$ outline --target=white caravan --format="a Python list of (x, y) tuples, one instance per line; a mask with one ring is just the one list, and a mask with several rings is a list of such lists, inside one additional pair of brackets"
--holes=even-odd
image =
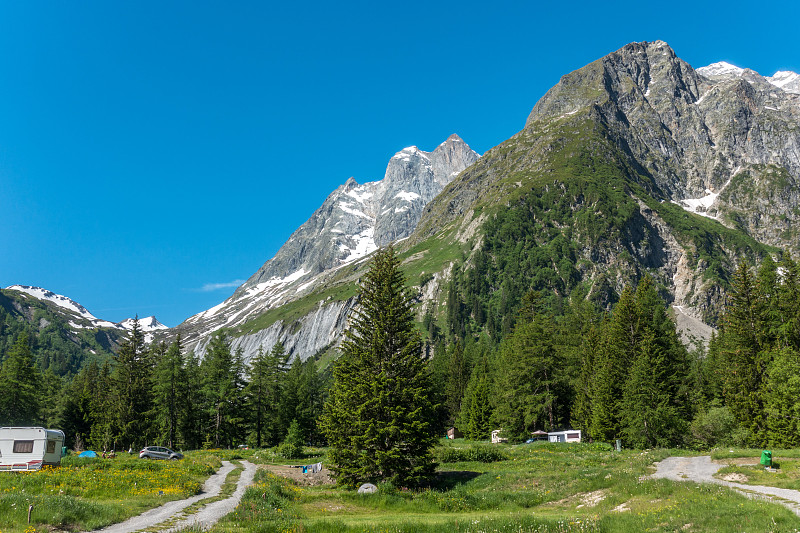
[(13, 471), (38, 470), (45, 465), (59, 465), (62, 455), (62, 448), (65, 436), (61, 430), (47, 429), (40, 427), (0, 427), (0, 470)]
[(548, 432), (548, 436), (549, 442), (554, 443), (562, 443), (581, 442), (581, 430), (565, 430), (567, 431), (552, 432)]

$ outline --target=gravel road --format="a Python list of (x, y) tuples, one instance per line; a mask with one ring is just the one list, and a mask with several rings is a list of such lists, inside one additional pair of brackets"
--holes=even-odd
[(716, 472), (725, 465), (712, 462), (710, 456), (701, 456), (697, 457), (670, 457), (656, 464), (657, 470), (651, 477), (656, 478), (664, 478), (677, 481), (690, 481), (716, 484), (732, 488), (750, 498), (761, 498), (782, 504), (800, 516), (800, 491), (766, 486), (744, 484), (721, 480), (713, 477)]
[(181, 521), (176, 524), (171, 528), (164, 531), (172, 532), (189, 527), (198, 527), (202, 529), (208, 529), (224, 516), (234, 510), (239, 503), (247, 487), (252, 483), (257, 467), (253, 464), (247, 461), (242, 461), (244, 469), (237, 484), (237, 487), (231, 497), (211, 503), (205, 506), (196, 513)]
[[(234, 468), (233, 464), (227, 461), (222, 461), (222, 465), (215, 474), (209, 477), (203, 485), (201, 493), (186, 499), (171, 501), (127, 520), (97, 531), (93, 533), (131, 533), (145, 529), (151, 529), (165, 522), (175, 519), (180, 519), (183, 510), (194, 503), (217, 496), (220, 492), (227, 476)], [(173, 531), (179, 528), (196, 524), (206, 528), (217, 522), (220, 518), (234, 509), (239, 502), (247, 486), (252, 482), (257, 466), (247, 461), (242, 461), (244, 469), (238, 481), (236, 490), (231, 497), (208, 504), (196, 513), (162, 531)]]

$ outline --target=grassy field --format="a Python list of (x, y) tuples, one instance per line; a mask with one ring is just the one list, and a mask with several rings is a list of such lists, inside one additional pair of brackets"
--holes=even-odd
[(447, 531), (452, 532), (563, 532), (597, 531), (638, 533), (647, 531), (782, 532), (800, 532), (800, 519), (780, 505), (750, 500), (723, 487), (647, 479), (654, 462), (670, 455), (688, 455), (680, 450), (630, 451), (615, 452), (603, 445), (530, 445), (493, 447), (458, 442), (444, 444), (438, 455), (442, 461), (436, 481), (428, 488), (412, 490), (383, 485), (377, 494), (363, 495), (332, 486), (300, 486), (261, 470), (255, 485), (247, 491), (239, 508), (215, 527), (216, 532), (283, 531), (342, 532), (358, 531), (385, 532)]
[[(0, 532), (8, 533), (55, 530), (96, 529), (120, 521), (171, 500), (182, 499), (198, 493), (203, 483), (221, 463), (217, 455), (206, 454), (190, 454), (184, 461), (148, 461), (124, 454), (114, 459), (83, 459), (72, 455), (62, 459), (62, 466), (55, 468), (47, 467), (39, 472), (0, 472)], [(27, 521), (29, 505), (33, 505), (31, 524)]]
[[(688, 455), (684, 450), (614, 451), (604, 445), (569, 445), (537, 444), (514, 446), (445, 441), (437, 451), (440, 466), (437, 477), (430, 487), (412, 490), (382, 484), (377, 494), (363, 495), (331, 485), (302, 486), (261, 469), (236, 511), (223, 519), (214, 529), (218, 533), (284, 531), (338, 532), (359, 531), (384, 532), (581, 532), (586, 531), (631, 532), (659, 531), (800, 532), (800, 519), (780, 505), (750, 500), (723, 487), (647, 479), (654, 462), (671, 455)], [(184, 461), (143, 461), (128, 457), (90, 461), (66, 458), (62, 467), (35, 473), (0, 473), (0, 533), (96, 529), (121, 520), (168, 500), (192, 495), (222, 460), (246, 459), (256, 463), (288, 464), (271, 450), (215, 451), (190, 452)], [(749, 482), (798, 488), (792, 485), (800, 476), (792, 456), (800, 457), (800, 450), (774, 451), (785, 479), (753, 468), (754, 479)], [(758, 459), (761, 450), (723, 450), (725, 455)], [(318, 448), (304, 462), (325, 461)], [(33, 524), (27, 525), (27, 508), (34, 503)], [(769, 476), (766, 483), (755, 475)]]

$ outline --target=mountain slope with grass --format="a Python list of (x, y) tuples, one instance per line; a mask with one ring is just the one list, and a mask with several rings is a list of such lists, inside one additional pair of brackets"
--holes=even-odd
[[(733, 269), (741, 260), (754, 261), (783, 249), (797, 253), (796, 232), (800, 215), (797, 181), (800, 177), (800, 98), (786, 74), (765, 79), (759, 75), (740, 76), (695, 68), (679, 58), (665, 42), (631, 44), (565, 76), (534, 106), (522, 130), (466, 167), (421, 209), (416, 228), (397, 244), (409, 280), (420, 292), (419, 318), (427, 330), (431, 324), (457, 336), (483, 329), (498, 338), (508, 332), (522, 296), (531, 289), (541, 291), (548, 305), (557, 306), (573, 294), (610, 307), (624, 286), (650, 273), (679, 321), (691, 334), (707, 338), (720, 313)], [(265, 281), (267, 266), (280, 263), (277, 256), (248, 281), (233, 297), (296, 275), (280, 288), (280, 298), (226, 314), (226, 320), (205, 323), (206, 327), (226, 327), (247, 355), (280, 340), (296, 355), (305, 358), (326, 351), (336, 341), (354, 302), (355, 284), (364, 268), (366, 255), (307, 277), (306, 268), (286, 268)], [(177, 328), (187, 336), (198, 335), (197, 316)], [(325, 220), (314, 220), (315, 226), (328, 227)]]

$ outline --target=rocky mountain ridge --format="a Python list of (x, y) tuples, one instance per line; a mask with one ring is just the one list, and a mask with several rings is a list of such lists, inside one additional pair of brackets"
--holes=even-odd
[[(52, 310), (64, 316), (72, 327), (76, 329), (84, 329), (107, 328), (129, 331), (133, 329), (135, 318), (129, 318), (121, 322), (117, 323), (97, 318), (82, 305), (70, 298), (40, 287), (24, 285), (13, 285), (6, 287), (5, 291), (14, 291), (34, 298), (50, 306)], [(143, 332), (148, 333), (169, 329), (158, 321), (155, 316), (138, 319), (140, 328)]]
[[(414, 230), (425, 205), (461, 172), (481, 157), (454, 133), (430, 153), (413, 146), (405, 148), (390, 158), (383, 180), (358, 184), (352, 177), (329, 195), (323, 204), (256, 273), (237, 289), (232, 296), (217, 306), (190, 318), (176, 328), (182, 335), (185, 345), (202, 353), (211, 333), (222, 327), (231, 328), (243, 325), (259, 315), (301, 298), (311, 290), (321, 288), (332, 273), (347, 267), (355, 267), (378, 247), (407, 238)], [(327, 305), (322, 303), (294, 327), (308, 333), (301, 336), (287, 335), (285, 322), (272, 323), (270, 327), (234, 338), (234, 347), (243, 349), (247, 359), (262, 345), (267, 349), (280, 338), (290, 350), (306, 357), (334, 341), (345, 325), (343, 318), (352, 306), (352, 301), (337, 300)]]
[[(593, 291), (620, 290), (624, 284), (648, 271), (668, 290), (679, 323), (705, 337), (711, 330), (701, 321), (713, 318), (724, 297), (724, 276), (740, 259), (761, 253), (753, 240), (738, 240), (737, 233), (713, 224), (718, 223), (768, 244), (797, 251), (797, 240), (790, 238), (799, 221), (797, 178), (800, 172), (798, 95), (794, 93), (795, 73), (779, 73), (770, 78), (718, 64), (695, 70), (662, 41), (649, 43), (633, 43), (567, 75), (535, 105), (521, 132), (486, 153), (423, 208), (417, 229), (402, 247), (421, 246), (447, 228), (457, 228), (449, 237), (479, 249), (487, 217), (533, 183), (543, 182), (542, 195), (554, 185), (568, 191), (569, 185), (553, 178), (555, 165), (571, 165), (569, 157), (593, 157), (606, 151), (608, 161), (627, 177), (618, 184), (627, 190), (625, 203), (633, 207), (618, 235), (607, 235), (592, 244), (579, 245), (574, 260), (577, 276), (592, 284)], [(335, 341), (353, 300), (331, 296), (294, 321), (293, 334), (281, 320), (251, 333), (239, 334), (240, 344), (270, 346), (277, 338), (296, 347), (295, 353), (304, 358), (315, 353), (308, 348)], [(287, 261), (271, 260), (231, 297), (251, 292), (261, 284), (277, 283), (276, 274), (308, 275), (300, 260), (272, 271)], [(437, 309), (452, 263), (442, 264), (423, 290), (424, 309)], [(329, 204), (317, 212), (308, 225), (324, 229), (336, 209)], [(684, 219), (668, 205), (680, 206), (685, 212), (713, 220), (710, 225)], [(330, 283), (331, 277), (323, 276), (303, 287), (313, 292)], [(336, 191), (360, 199), (364, 193), (346, 185)], [(576, 195), (572, 210), (586, 209), (585, 192)], [(402, 151), (393, 160), (413, 159), (413, 151)], [(592, 131), (576, 144), (571, 133)], [(631, 191), (625, 180), (642, 190)], [(306, 342), (311, 331), (317, 341)], [(247, 316), (259, 313), (254, 305)], [(281, 302), (293, 302), (283, 294)], [(351, 235), (367, 235), (351, 230)], [(276, 299), (269, 306), (280, 306)]]

